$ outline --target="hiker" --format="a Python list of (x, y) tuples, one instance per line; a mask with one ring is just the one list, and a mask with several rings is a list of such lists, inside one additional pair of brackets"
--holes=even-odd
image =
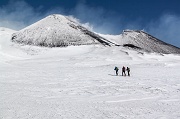
[(119, 71), (118, 67), (115, 67), (114, 69), (116, 72), (116, 77), (118, 74), (118, 69)]
[(122, 71), (122, 77), (123, 75), (126, 76), (125, 70), (127, 69), (123, 66)]
[(130, 76), (130, 68), (128, 66), (127, 69), (126, 69), (128, 73), (128, 76)]

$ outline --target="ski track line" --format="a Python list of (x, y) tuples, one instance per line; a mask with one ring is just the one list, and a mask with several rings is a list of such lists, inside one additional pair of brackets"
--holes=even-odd
[(108, 103), (114, 103), (121, 102), (125, 102), (138, 101), (146, 100), (155, 99), (159, 98), (159, 96), (155, 96), (157, 97), (150, 97), (138, 99), (134, 98), (136, 99), (130, 99), (124, 100), (110, 101), (105, 101)]

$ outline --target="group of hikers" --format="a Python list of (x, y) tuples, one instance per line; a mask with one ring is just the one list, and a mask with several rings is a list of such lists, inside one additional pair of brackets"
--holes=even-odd
[[(124, 65), (122, 68), (122, 76), (126, 76), (126, 70), (128, 74), (129, 77), (130, 75), (130, 68), (128, 66), (126, 69)], [(120, 68), (116, 67), (114, 69), (116, 72), (117, 77), (118, 75), (118, 73), (119, 69)]]

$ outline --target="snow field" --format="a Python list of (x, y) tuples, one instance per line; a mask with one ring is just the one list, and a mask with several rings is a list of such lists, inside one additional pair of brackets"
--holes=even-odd
[[(155, 54), (149, 55), (147, 54), (143, 56), (141, 54), (137, 54), (133, 51), (124, 49), (118, 50), (118, 48), (104, 48), (97, 46), (84, 46), (82, 47), (70, 47), (69, 49), (58, 49), (58, 48), (47, 50), (45, 54), (40, 52), (40, 55), (32, 55), (31, 58), (22, 60), (8, 60), (4, 63), (0, 69), (2, 75), (0, 77), (1, 92), (0, 103), (0, 118), (5, 119), (11, 118), (16, 119), (22, 119), (26, 118), (30, 119), (37, 118), (51, 119), (60, 118), (71, 118), (75, 119), (80, 118), (84, 118), (91, 119), (89, 118), (104, 119), (110, 118), (117, 119), (129, 119), (127, 118), (140, 119), (165, 118), (178, 119), (180, 116), (179, 107), (180, 109), (180, 74), (176, 72), (180, 70), (179, 65), (176, 65), (179, 60), (179, 56), (174, 56), (172, 60), (169, 56), (160, 56)], [(131, 77), (115, 76), (114, 66), (118, 66), (120, 70), (122, 65), (131, 67)], [(81, 54), (75, 53), (76, 48)], [(173, 61), (177, 61), (172, 66), (167, 64), (173, 64)], [(63, 51), (67, 53), (63, 55)], [(156, 56), (161, 58), (156, 58)]]
[[(0, 119), (79, 119), (77, 118), (84, 119), (180, 119), (180, 72), (180, 55), (161, 55), (153, 53), (150, 54), (136, 51), (120, 47), (103, 47), (98, 45), (84, 46), (73, 46), (65, 48), (42, 48), (33, 46), (19, 45), (10, 42), (8, 34), (2, 34), (0, 38), (0, 103)], [(121, 70), (122, 66), (127, 66), (131, 68), (131, 77), (126, 76), (126, 77), (121, 76)], [(114, 66), (119, 67), (119, 76), (115, 76)]]

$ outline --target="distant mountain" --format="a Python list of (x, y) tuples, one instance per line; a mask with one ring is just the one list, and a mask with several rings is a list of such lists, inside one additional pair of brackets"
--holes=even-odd
[(140, 30), (124, 30), (122, 34), (118, 35), (101, 35), (101, 36), (106, 38), (111, 41), (115, 42), (117, 44), (125, 47), (129, 47), (135, 49), (143, 50), (149, 52), (154, 52), (168, 54), (180, 54), (180, 48), (174, 46), (164, 42), (145, 32)]
[(143, 31), (137, 30), (127, 30), (123, 31), (123, 33), (119, 35), (101, 35), (93, 32), (84, 27), (83, 26), (83, 25), (73, 20), (69, 17), (57, 14), (54, 14), (49, 16), (19, 31), (14, 33), (12, 36), (12, 41), (15, 42), (30, 45), (32, 45), (50, 47), (64, 47), (72, 45), (83, 45), (100, 44), (106, 46), (121, 46), (149, 52), (154, 52), (166, 54), (180, 54), (180, 48), (174, 46), (166, 43)]
[(25, 28), (17, 32), (12, 35), (12, 41), (25, 44), (32, 45), (42, 46), (53, 47), (63, 47), (73, 45), (87, 45), (94, 44), (113, 45), (111, 42), (90, 31), (78, 23), (72, 20), (68, 17), (61, 15), (55, 14), (47, 17)]

